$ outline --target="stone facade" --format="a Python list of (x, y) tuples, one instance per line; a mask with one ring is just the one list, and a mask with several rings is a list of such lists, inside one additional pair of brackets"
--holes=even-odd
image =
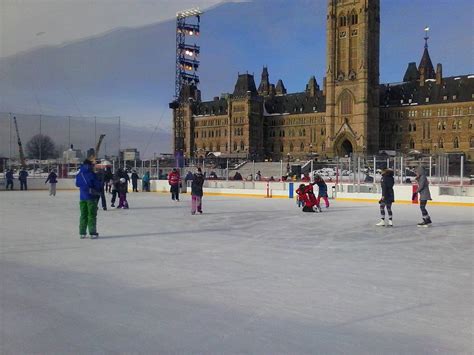
[(302, 159), (321, 157), (347, 156), (353, 153), (375, 154), (382, 150), (394, 150), (404, 153), (415, 151), (427, 154), (448, 153), (464, 153), (469, 160), (474, 160), (474, 74), (443, 78), (441, 63), (434, 70), (428, 50), (427, 36), (420, 65), (410, 62), (401, 83), (379, 84), (379, 49), (380, 7), (379, 0), (329, 0), (328, 4), (327, 23), (327, 61), (326, 75), (321, 89), (314, 77), (309, 78), (305, 91), (297, 93), (287, 93), (282, 81), (278, 80), (276, 85), (271, 83), (268, 68), (264, 67), (258, 89), (251, 74), (239, 74), (233, 93), (216, 97), (213, 101), (202, 102), (198, 93), (184, 105), (185, 157), (203, 156), (211, 152), (224, 157), (235, 157), (259, 160)]

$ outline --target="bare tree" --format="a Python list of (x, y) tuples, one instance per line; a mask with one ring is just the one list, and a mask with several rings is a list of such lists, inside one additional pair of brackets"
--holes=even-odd
[(26, 145), (26, 149), (28, 157), (32, 159), (42, 159), (57, 158), (57, 151), (55, 145), (53, 141), (49, 136), (41, 134), (37, 134), (31, 138)]

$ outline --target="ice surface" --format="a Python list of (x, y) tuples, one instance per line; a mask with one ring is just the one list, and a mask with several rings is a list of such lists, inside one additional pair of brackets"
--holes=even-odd
[(337, 202), (321, 214), (301, 213), (292, 200), (204, 196), (204, 215), (190, 215), (189, 195), (182, 196), (182, 203), (171, 202), (168, 195), (151, 193), (129, 194), (130, 210), (99, 211), (98, 223), (101, 239), (81, 241), (78, 236), (78, 193), (59, 191), (54, 199), (46, 191), (0, 192), (0, 354), (36, 353), (84, 353), (235, 354), (239, 353), (268, 354), (471, 354), (473, 347), (473, 208), (427, 206), (435, 225), (430, 228), (416, 228), (421, 216), (418, 207), (413, 205), (393, 205), (395, 228), (374, 227), (379, 218), (377, 204)]

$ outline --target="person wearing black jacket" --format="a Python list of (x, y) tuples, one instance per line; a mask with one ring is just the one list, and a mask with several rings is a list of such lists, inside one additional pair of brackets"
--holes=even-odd
[(49, 194), (51, 196), (55, 196), (56, 194), (57, 175), (55, 172), (55, 170), (51, 170), (45, 182), (45, 184), (50, 183)]
[(204, 177), (202, 173), (201, 168), (198, 168), (196, 173), (193, 176), (191, 187), (192, 201), (192, 209), (191, 213), (195, 215), (196, 211), (202, 214), (202, 201), (203, 191)]
[(100, 199), (102, 207), (102, 208), (105, 212), (107, 209), (107, 205), (105, 195), (105, 180), (106, 172), (102, 169), (100, 169), (96, 174), (98, 180), (99, 180), (101, 187), (100, 192), (99, 190), (100, 195), (98, 201), (98, 203)]
[(391, 208), (394, 201), (394, 192), (393, 188), (394, 184), (394, 174), (393, 170), (387, 168), (382, 171), (381, 186), (382, 192), (382, 196), (379, 202), (380, 208), (381, 218), (380, 222), (375, 225), (378, 226), (386, 226), (385, 219), (385, 208), (389, 218), (387, 226), (389, 227), (393, 227), (392, 214), (392, 210)]
[(132, 182), (133, 192), (138, 192), (138, 181), (139, 177), (136, 171), (137, 170), (133, 170), (132, 175), (131, 173), (131, 178)]

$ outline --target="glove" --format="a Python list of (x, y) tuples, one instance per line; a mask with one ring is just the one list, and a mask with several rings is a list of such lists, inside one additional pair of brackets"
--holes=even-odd
[(412, 195), (412, 201), (414, 201), (415, 200), (417, 196), (417, 192), (414, 192)]

